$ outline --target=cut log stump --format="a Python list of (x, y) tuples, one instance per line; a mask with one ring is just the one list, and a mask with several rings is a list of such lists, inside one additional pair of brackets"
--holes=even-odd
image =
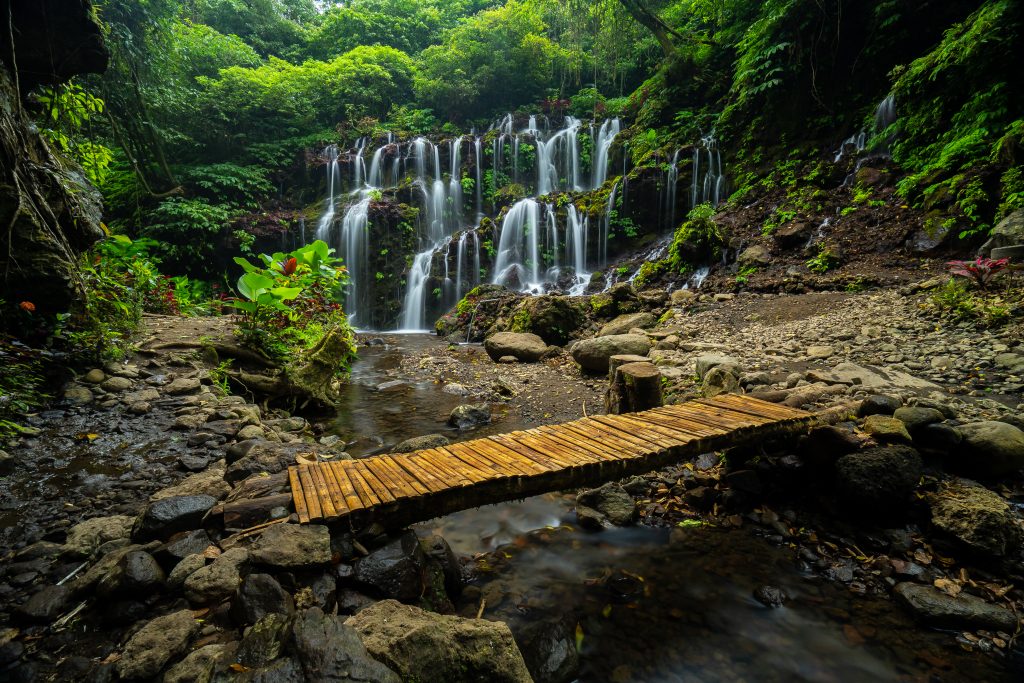
[(629, 357), (617, 356), (612, 358), (613, 364), (616, 359), (629, 359), (613, 365), (610, 371), (611, 379), (606, 395), (605, 407), (608, 414), (619, 414), (644, 411), (664, 405), (662, 389), (662, 375), (656, 366), (645, 359), (637, 361)]

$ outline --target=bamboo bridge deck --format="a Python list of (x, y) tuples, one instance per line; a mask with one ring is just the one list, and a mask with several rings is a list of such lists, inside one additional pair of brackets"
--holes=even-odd
[(420, 451), (289, 467), (289, 475), (295, 508), (301, 523), (346, 521), (355, 527), (377, 522), (387, 525), (403, 525), (482, 505), (531, 496), (547, 492), (589, 486), (648, 471), (713, 450), (755, 442), (809, 425), (816, 418), (810, 413), (740, 395), (723, 395), (636, 413), (594, 416), (566, 423), (497, 435)]

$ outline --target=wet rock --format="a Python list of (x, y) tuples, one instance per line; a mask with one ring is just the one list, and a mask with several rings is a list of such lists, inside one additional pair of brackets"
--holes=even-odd
[(396, 445), (391, 451), (393, 453), (408, 453), (421, 450), (446, 446), (450, 444), (450, 440), (445, 436), (441, 434), (430, 434), (405, 440)]
[(164, 498), (150, 503), (135, 521), (132, 531), (132, 541), (141, 542), (156, 539), (167, 541), (173, 534), (199, 528), (205, 515), (217, 502), (214, 497), (207, 495), (188, 495)]
[(769, 265), (772, 259), (769, 249), (765, 246), (760, 244), (755, 244), (742, 251), (737, 258), (737, 262), (742, 266), (763, 267)]
[(86, 387), (79, 385), (72, 384), (65, 388), (63, 394), (64, 400), (69, 404), (75, 406), (86, 405), (93, 402), (95, 397), (92, 391)]
[(7, 453), (6, 451), (0, 450), (0, 476), (5, 476), (10, 474), (17, 469), (19, 463), (17, 459)]
[(89, 371), (80, 379), (85, 382), (91, 384), (99, 384), (106, 380), (107, 377), (103, 370), (97, 368)]
[(453, 598), (460, 595), (464, 586), (464, 577), (461, 565), (458, 558), (445, 539), (437, 534), (421, 539), (420, 543), (423, 550), (429, 560), (437, 563), (444, 575), (444, 589), (447, 595)]
[(413, 602), (419, 599), (423, 589), (421, 574), (426, 558), (418, 538), (414, 532), (407, 531), (367, 556), (356, 561), (354, 578), (357, 582), (378, 592), (383, 596), (407, 602)]
[(597, 336), (600, 337), (614, 335), (624, 335), (629, 333), (635, 329), (641, 329), (645, 330), (655, 327), (658, 321), (656, 316), (648, 312), (638, 312), (640, 313), (625, 314), (619, 316), (602, 326)]
[(115, 376), (107, 379), (100, 384), (100, 387), (104, 390), (113, 393), (119, 393), (132, 388), (134, 383), (130, 379)]
[(911, 443), (912, 439), (903, 422), (895, 418), (882, 415), (871, 415), (864, 419), (862, 426), (863, 431), (870, 435), (880, 442), (894, 442)]
[(252, 626), (246, 629), (238, 648), (235, 659), (242, 666), (248, 668), (254, 668), (266, 666), (279, 657), (284, 650), (291, 633), (292, 617), (284, 614), (272, 613), (264, 616)]
[(90, 519), (75, 525), (69, 529), (64, 547), (64, 553), (68, 558), (83, 559), (91, 556), (100, 546), (109, 541), (129, 538), (135, 518), (128, 516), (116, 515)]
[(933, 423), (925, 426), (914, 433), (914, 444), (923, 449), (947, 453), (959, 446), (963, 438), (958, 429), (950, 425), (941, 423)]
[(537, 362), (548, 352), (548, 346), (541, 337), (535, 334), (514, 332), (499, 332), (485, 339), (484, 348), (492, 360), (496, 361), (505, 356), (511, 356), (522, 362)]
[(190, 610), (184, 610), (156, 618), (145, 625), (129, 640), (115, 666), (117, 672), (121, 678), (126, 680), (151, 678), (157, 675), (169, 661), (183, 653), (186, 649), (191, 638), (199, 629), (199, 624), (193, 617)]
[[(636, 504), (633, 497), (622, 486), (615, 482), (610, 482), (598, 488), (579, 493), (576, 502), (578, 516), (580, 507), (598, 512), (600, 522), (606, 522), (612, 525), (621, 526), (632, 524), (636, 514)], [(585, 525), (592, 522), (592, 516), (585, 513), (580, 521)], [(589, 522), (582, 522), (585, 518)]]
[(386, 600), (368, 607), (345, 622), (359, 632), (364, 645), (373, 657), (386, 664), (405, 680), (413, 680), (430, 671), (432, 680), (460, 683), (483, 681), (498, 683), (530, 683), (532, 679), (510, 631), (504, 623), (433, 614), (392, 600)]
[(276, 431), (292, 433), (293, 432), (302, 432), (307, 426), (306, 420), (300, 417), (291, 417), (265, 421), (265, 425)]
[(134, 415), (144, 415), (150, 413), (152, 410), (152, 405), (148, 402), (141, 401), (132, 403), (128, 407), (128, 411)]
[(268, 614), (277, 614), (290, 615), (294, 613), (295, 607), (292, 596), (285, 591), (273, 576), (266, 574), (251, 574), (246, 577), (232, 603), (231, 614), (235, 621), (242, 624), (254, 624)]
[(330, 534), (326, 526), (313, 524), (303, 525), (285, 523), (275, 525), (264, 531), (251, 548), (251, 560), (254, 564), (282, 569), (297, 569), (324, 565), (331, 562), (332, 555)]
[(266, 434), (262, 426), (256, 425), (249, 425), (240, 429), (235, 436), (240, 440), (250, 440), (263, 438)]
[(836, 463), (837, 488), (840, 498), (851, 512), (866, 515), (881, 514), (905, 507), (909, 497), (920, 479), (922, 471), (922, 460), (915, 449), (904, 446), (893, 446), (867, 450), (842, 456)]
[[(307, 681), (366, 683), (400, 683), (402, 679), (389, 668), (383, 657), (374, 652), (368, 652), (363, 642), (367, 638), (337, 616), (324, 614), (319, 608), (312, 608), (296, 616), (293, 628), (294, 647)], [(414, 668), (412, 677), (404, 676), (404, 680), (423, 679), (425, 674), (436, 680), (446, 680), (456, 683), (459, 679), (447, 679), (430, 666), (430, 662), (424, 661)]]
[(735, 371), (723, 366), (718, 366), (711, 369), (704, 375), (702, 387), (702, 396), (709, 398), (727, 393), (736, 393), (740, 392), (740, 387), (739, 376)]
[(800, 453), (806, 462), (813, 465), (827, 465), (831, 466), (838, 457), (858, 451), (862, 445), (863, 437), (857, 435), (850, 426), (834, 425), (829, 425), (813, 429), (800, 443)]
[(741, 364), (736, 358), (719, 353), (705, 353), (698, 356), (694, 359), (695, 367), (695, 371), (699, 379), (704, 380), (710, 370), (714, 368), (720, 368), (734, 374), (739, 375), (741, 371)]
[(154, 501), (183, 496), (209, 496), (217, 500), (221, 499), (230, 491), (231, 487), (224, 479), (226, 467), (226, 462), (222, 460), (215, 463), (203, 471), (190, 475), (175, 485), (158, 491), (151, 496), (149, 500)]
[(941, 422), (945, 419), (942, 413), (935, 409), (924, 407), (901, 407), (894, 412), (893, 417), (903, 422), (910, 433), (914, 434), (925, 427), (932, 424)]
[(958, 429), (963, 438), (960, 451), (957, 455), (956, 466), (961, 470), (981, 476), (997, 477), (1011, 474), (1024, 468), (1024, 431), (1005, 422), (991, 421), (985, 421), (960, 425)]
[(186, 579), (194, 573), (206, 566), (206, 557), (201, 554), (193, 554), (184, 558), (173, 568), (168, 576), (167, 585), (172, 588), (176, 588), (183, 585)]
[(224, 663), (230, 646), (223, 644), (211, 644), (200, 648), (190, 653), (182, 660), (168, 669), (163, 678), (163, 683), (210, 683), (216, 670)]
[(199, 379), (195, 378), (178, 378), (166, 385), (163, 390), (169, 395), (176, 396), (195, 393), (199, 391), (201, 387), (201, 383)]
[(773, 586), (761, 585), (753, 591), (753, 597), (759, 602), (769, 608), (781, 608), (789, 598), (783, 589)]
[(647, 356), (652, 346), (650, 339), (646, 335), (626, 334), (604, 336), (582, 340), (573, 345), (570, 352), (574, 360), (584, 369), (595, 372), (607, 373), (611, 356), (618, 355), (630, 355)]
[(579, 655), (577, 651), (573, 626), (565, 621), (543, 621), (529, 624), (515, 632), (515, 640), (519, 647), (528, 670), (535, 683), (569, 683), (575, 680), (579, 671)]
[(953, 597), (931, 586), (908, 582), (897, 584), (893, 595), (923, 623), (938, 628), (963, 629), (993, 629), (1012, 633), (1016, 631), (1018, 621), (1014, 614), (1008, 610), (986, 602), (982, 599), (965, 593)]
[(1016, 521), (1016, 515), (1008, 503), (999, 495), (972, 481), (960, 479), (943, 483), (937, 492), (927, 498), (931, 507), (932, 523), (935, 527), (967, 549), (981, 555), (993, 558), (1000, 558), (1017, 552), (1022, 539), (1022, 532)]
[(102, 578), (96, 586), (96, 592), (103, 597), (148, 595), (160, 589), (166, 578), (164, 572), (154, 557), (148, 553), (141, 551), (132, 551), (125, 554), (119, 561), (112, 571)]
[(202, 567), (188, 576), (183, 583), (185, 596), (191, 603), (200, 605), (217, 603), (234, 595), (241, 581), (241, 568), (249, 559), (249, 552), (241, 548), (232, 548), (219, 556), (210, 565)]
[(159, 547), (153, 554), (163, 567), (168, 568), (174, 567), (185, 558), (194, 554), (201, 554), (213, 543), (205, 530), (195, 530), (188, 532), (183, 532), (174, 536), (165, 544)]
[(71, 589), (66, 585), (58, 586), (54, 585), (46, 587), (32, 595), (26, 603), (17, 608), (17, 612), (20, 616), (30, 621), (46, 623), (54, 621), (64, 611), (71, 596)]
[(276, 443), (259, 439), (251, 439), (232, 446), (226, 453), (228, 465), (224, 474), (224, 479), (233, 485), (255, 474), (274, 474), (286, 471), (288, 467), (295, 464), (300, 456), (306, 459), (316, 460), (318, 446), (302, 443)]
[(485, 403), (479, 403), (477, 404), (466, 404), (458, 406), (451, 411), (448, 422), (452, 426), (462, 430), (468, 429), (489, 423), (491, 418), (491, 409), (489, 404)]

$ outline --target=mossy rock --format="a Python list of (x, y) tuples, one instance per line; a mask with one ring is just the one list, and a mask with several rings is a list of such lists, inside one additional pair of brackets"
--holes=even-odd
[(507, 331), (533, 333), (542, 338), (546, 344), (561, 345), (567, 344), (576, 331), (586, 320), (585, 312), (577, 299), (565, 296), (547, 295), (527, 298), (520, 302), (512, 312)]

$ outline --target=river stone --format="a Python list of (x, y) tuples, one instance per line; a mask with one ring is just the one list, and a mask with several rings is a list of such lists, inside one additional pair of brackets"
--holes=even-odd
[(203, 471), (190, 475), (175, 485), (158, 491), (150, 496), (150, 500), (154, 501), (181, 496), (207, 495), (219, 500), (231, 491), (231, 486), (224, 479), (226, 464), (224, 460), (219, 460)]
[[(233, 445), (225, 454), (228, 464), (223, 477), (229, 484), (236, 484), (255, 474), (275, 474), (286, 471), (288, 467), (296, 464), (298, 458), (317, 460), (317, 446), (300, 442), (296, 443), (276, 443), (260, 439), (253, 439)], [(240, 446), (238, 450), (233, 450), (234, 446)]]
[(183, 532), (172, 537), (169, 541), (158, 548), (153, 554), (163, 567), (168, 568), (175, 567), (184, 558), (194, 554), (201, 554), (211, 545), (212, 541), (205, 530), (200, 529), (188, 532)]
[(186, 579), (194, 573), (206, 566), (206, 557), (201, 554), (193, 554), (184, 558), (173, 568), (168, 576), (167, 583), (169, 587), (176, 588), (183, 585)]
[(223, 644), (211, 644), (200, 648), (190, 653), (183, 659), (168, 669), (162, 678), (162, 683), (210, 683), (215, 672), (226, 657), (229, 645)]
[(652, 346), (650, 339), (646, 335), (624, 334), (604, 336), (582, 340), (573, 345), (571, 349), (571, 356), (583, 369), (595, 372), (607, 373), (611, 356), (618, 355), (628, 355), (647, 356)]
[(769, 249), (765, 246), (760, 244), (753, 244), (738, 255), (737, 260), (740, 266), (763, 267), (769, 265), (772, 259)]
[(118, 393), (131, 389), (134, 383), (129, 378), (115, 376), (104, 380), (99, 386), (104, 390), (113, 393)]
[(32, 595), (25, 603), (17, 608), (18, 614), (24, 618), (35, 622), (46, 623), (51, 622), (63, 612), (70, 598), (72, 590), (68, 585), (55, 586), (55, 585), (46, 587)]
[[(298, 615), (295, 619), (293, 629), (294, 647), (307, 681), (318, 681), (326, 683), (399, 683), (403, 680), (412, 681), (446, 680), (443, 676), (437, 677), (435, 671), (424, 662), (422, 666), (416, 668), (414, 676), (400, 678), (383, 662), (383, 658), (374, 653), (368, 653), (358, 632), (336, 615), (326, 615), (318, 608), (314, 607)], [(456, 679), (448, 679), (455, 683)]]
[(946, 418), (940, 411), (933, 408), (921, 407), (915, 406), (913, 407), (902, 407), (894, 411), (893, 417), (903, 422), (910, 433), (914, 434), (928, 425), (941, 422)]
[(1016, 631), (1018, 620), (1012, 612), (987, 602), (975, 596), (962, 592), (954, 598), (932, 586), (908, 582), (897, 584), (893, 595), (921, 621), (929, 626), (959, 630), (990, 629), (1012, 633)]
[[(636, 514), (636, 504), (634, 498), (622, 486), (615, 482), (609, 482), (598, 488), (582, 492), (576, 497), (577, 513), (580, 507), (597, 511), (602, 519), (615, 526), (624, 526), (632, 523)], [(583, 519), (593, 519), (584, 513)]]
[(99, 384), (106, 380), (107, 377), (103, 370), (98, 368), (94, 368), (82, 376), (81, 380), (90, 384)]
[(1005, 499), (971, 480), (959, 479), (943, 483), (936, 493), (929, 496), (928, 501), (931, 507), (932, 525), (973, 552), (986, 556), (999, 558), (1017, 552), (1024, 535), (1017, 523), (1015, 513)]
[(836, 462), (835, 467), (839, 497), (853, 513), (869, 516), (884, 513), (905, 507), (909, 497), (919, 481), (922, 473), (922, 461), (917, 451), (906, 445), (871, 449), (842, 456)]
[(711, 368), (704, 376), (701, 392), (704, 397), (709, 398), (723, 394), (740, 392), (740, 383), (739, 378), (734, 369), (722, 365)]
[(485, 339), (484, 348), (492, 360), (496, 361), (505, 356), (511, 356), (522, 362), (537, 362), (547, 353), (548, 346), (540, 336), (530, 333), (508, 332), (499, 332)]
[(132, 541), (141, 542), (156, 539), (166, 541), (176, 533), (199, 528), (207, 512), (216, 504), (217, 500), (210, 495), (188, 495), (165, 498), (150, 503), (135, 521), (132, 531)]
[(64, 554), (68, 557), (74, 559), (83, 559), (92, 555), (100, 546), (109, 541), (129, 538), (135, 518), (122, 515), (116, 515), (107, 517), (99, 517), (87, 520), (75, 525), (68, 531), (66, 541), (64, 545)]
[(396, 538), (357, 561), (354, 566), (354, 577), (357, 582), (376, 591), (383, 596), (409, 602), (418, 600), (423, 590), (422, 571), (426, 563), (426, 556), (416, 534), (411, 531), (406, 531)]
[(636, 329), (645, 330), (655, 327), (658, 321), (657, 317), (648, 312), (640, 312), (621, 315), (602, 326), (598, 333), (598, 337), (627, 334)]
[(72, 405), (85, 405), (94, 401), (95, 397), (92, 391), (86, 387), (76, 384), (72, 384), (65, 388), (63, 393), (63, 397), (66, 402)]
[(467, 683), (481, 681), (492, 683), (532, 683), (532, 679), (507, 625), (503, 623), (435, 614), (390, 599), (368, 606), (345, 622), (358, 631), (369, 653), (398, 673), (403, 680), (423, 680), (424, 672), (430, 672), (427, 680), (450, 683)]
[(319, 566), (330, 563), (332, 557), (330, 533), (326, 526), (315, 524), (303, 525), (284, 523), (275, 525), (264, 531), (251, 547), (251, 559), (254, 564), (288, 570)]
[(163, 388), (163, 391), (169, 395), (176, 396), (195, 393), (199, 391), (201, 387), (201, 381), (197, 378), (179, 378), (172, 381)]
[(102, 578), (96, 586), (96, 592), (102, 597), (124, 596), (131, 597), (150, 594), (160, 589), (164, 582), (166, 577), (163, 570), (153, 556), (148, 553), (136, 550), (126, 553), (119, 561), (112, 571)]
[(273, 576), (266, 574), (251, 574), (246, 577), (232, 603), (231, 614), (235, 621), (242, 624), (253, 624), (267, 615), (272, 613), (290, 615), (294, 613), (295, 607), (292, 596), (284, 590)]
[(489, 423), (491, 419), (491, 408), (489, 404), (485, 403), (480, 403), (476, 404), (467, 404), (459, 405), (451, 411), (448, 421), (448, 424), (461, 430), (464, 430), (483, 425)]
[(200, 568), (188, 576), (183, 583), (185, 596), (191, 603), (200, 605), (217, 603), (235, 594), (241, 581), (241, 568), (249, 559), (249, 552), (242, 548), (232, 548), (219, 556), (209, 565)]
[(566, 618), (558, 621), (542, 621), (529, 623), (515, 630), (514, 636), (530, 674), (536, 683), (568, 683), (577, 679), (580, 663), (575, 638), (574, 624)]
[(284, 650), (290, 635), (292, 623), (292, 617), (286, 614), (272, 613), (264, 616), (253, 625), (245, 630), (243, 637), (239, 644), (235, 659), (242, 666), (248, 668), (254, 668), (266, 666), (279, 657)]
[(960, 425), (958, 429), (963, 439), (958, 467), (981, 476), (999, 477), (1011, 474), (1024, 468), (1024, 431), (1005, 422), (985, 421)]
[(698, 356), (694, 359), (695, 367), (695, 371), (699, 379), (703, 380), (711, 369), (720, 367), (733, 373), (738, 376), (740, 372), (740, 361), (733, 357), (719, 353), (706, 353)]
[(782, 588), (766, 585), (761, 585), (753, 591), (753, 597), (759, 602), (769, 608), (779, 608), (783, 607), (788, 598), (787, 594)]
[(127, 680), (152, 678), (158, 674), (167, 662), (183, 653), (186, 649), (190, 640), (200, 627), (189, 609), (156, 618), (145, 625), (129, 640), (115, 666), (117, 672), (121, 678)]
[(450, 440), (445, 436), (441, 434), (431, 434), (418, 437), (414, 437), (401, 442), (394, 447), (391, 451), (393, 453), (407, 453), (450, 445)]
[(863, 431), (869, 434), (877, 440), (883, 442), (896, 442), (911, 443), (912, 439), (903, 422), (895, 418), (882, 415), (871, 415), (864, 419), (862, 426)]
[(949, 453), (962, 442), (962, 436), (957, 428), (943, 423), (932, 423), (913, 433), (915, 445), (923, 449), (945, 453)]

